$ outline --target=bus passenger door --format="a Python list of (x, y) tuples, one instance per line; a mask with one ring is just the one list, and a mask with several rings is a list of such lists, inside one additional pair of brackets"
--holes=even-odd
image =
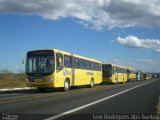
[(77, 85), (81, 85), (81, 80), (82, 82), (81, 77), (79, 66), (79, 59), (75, 57), (72, 57), (72, 84), (74, 84), (74, 86)]
[(58, 87), (63, 87), (64, 85), (64, 78), (65, 80), (64, 75), (63, 67), (64, 69), (63, 62), (63, 55), (60, 53), (56, 53), (56, 82), (58, 83)]
[(118, 81), (118, 69), (119, 68), (115, 67), (115, 78), (116, 84)]
[(75, 70), (72, 66), (72, 83), (71, 83), (73, 87), (75, 84)]

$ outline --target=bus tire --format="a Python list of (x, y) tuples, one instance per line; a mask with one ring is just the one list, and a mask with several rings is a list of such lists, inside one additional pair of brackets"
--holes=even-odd
[(68, 79), (66, 79), (64, 83), (64, 91), (66, 92), (70, 90), (70, 83)]
[(90, 84), (90, 88), (94, 87), (94, 79), (91, 79)]
[(122, 84), (126, 83), (125, 82), (123, 77), (123, 79)]
[(114, 84), (115, 86), (118, 82), (117, 78), (115, 78), (115, 82), (112, 83)]
[(123, 80), (122, 83), (123, 84), (126, 82)]
[(39, 87), (36, 89), (40, 92), (45, 92), (46, 90), (46, 88), (39, 88)]

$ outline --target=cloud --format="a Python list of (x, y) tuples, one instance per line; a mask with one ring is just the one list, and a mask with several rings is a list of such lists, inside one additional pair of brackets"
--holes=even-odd
[(120, 64), (122, 61), (118, 59), (114, 59), (111, 61), (115, 64)]
[(156, 72), (154, 73), (158, 72), (156, 73), (160, 72), (160, 67), (159, 69), (160, 65), (160, 62), (158, 60), (146, 59), (139, 59), (132, 62), (136, 63), (135, 64), (135, 68), (143, 71), (144, 72)]
[(116, 41), (118, 42), (116, 43), (123, 45), (127, 47), (134, 48), (139, 48), (152, 49), (157, 50), (155, 51), (160, 52), (160, 39), (140, 39), (137, 37), (131, 35), (124, 38), (120, 37), (118, 37)]
[(80, 23), (95, 29), (100, 30), (105, 27), (109, 28), (118, 27), (126, 27), (141, 26), (145, 27), (152, 26), (160, 26), (160, 4), (159, 0), (126, 0), (84, 0), (86, 1), (78, 0), (0, 0), (0, 14), (10, 14), (31, 15), (35, 15), (43, 17), (45, 19), (56, 20), (69, 17), (72, 18), (76, 18), (77, 21), (81, 21)]
[(156, 49), (157, 52), (160, 52), (160, 49)]
[(132, 59), (133, 60), (125, 59), (107, 59), (102, 61), (106, 61), (102, 63), (106, 64), (114, 64), (126, 67), (132, 68), (136, 70), (139, 70), (143, 72), (158, 72), (156, 73), (160, 72), (160, 62), (159, 60), (149, 59), (145, 58), (147, 59), (134, 59), (136, 60)]
[(158, 60), (146, 59), (136, 59), (138, 60), (124, 61), (123, 61), (122, 65), (129, 67), (134, 69), (139, 70), (143, 72), (160, 72), (159, 66), (160, 62)]
[(156, 63), (152, 60), (148, 59), (142, 59), (140, 60), (140, 59), (135, 61), (138, 63), (143, 64), (154, 64)]

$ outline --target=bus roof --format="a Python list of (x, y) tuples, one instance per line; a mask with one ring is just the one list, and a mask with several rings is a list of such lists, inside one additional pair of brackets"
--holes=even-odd
[(137, 71), (135, 69), (127, 67), (128, 70)]
[(102, 64), (105, 65), (109, 65), (118, 67), (126, 69), (128, 68), (126, 67), (114, 64)]
[(56, 49), (52, 49), (56, 52), (59, 52), (64, 54), (73, 56), (79, 58), (92, 61), (92, 62), (96, 62), (101, 63), (101, 61), (97, 60), (91, 58), (85, 57), (78, 55), (67, 52), (60, 50)]

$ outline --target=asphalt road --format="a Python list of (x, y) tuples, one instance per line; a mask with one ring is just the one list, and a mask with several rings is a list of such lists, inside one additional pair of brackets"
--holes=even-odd
[(105, 119), (109, 116), (106, 115), (125, 115), (127, 116), (120, 116), (123, 117), (130, 118), (127, 115), (131, 115), (135, 114), (137, 116), (131, 116), (134, 117), (140, 118), (139, 114), (154, 114), (156, 110), (157, 103), (159, 95), (160, 85), (160, 80), (151, 80), (147, 81), (140, 81), (129, 83), (114, 85), (98, 85), (93, 88), (85, 88), (87, 87), (76, 88), (68, 92), (64, 92), (60, 90), (49, 91), (45, 93), (39, 93), (35, 90), (21, 92), (5, 93), (0, 93), (0, 115), (1, 113), (0, 119), (13, 118), (24, 119), (28, 120), (29, 119), (34, 120), (48, 119), (48, 120), (57, 118), (58, 119), (66, 120), (67, 119)]

